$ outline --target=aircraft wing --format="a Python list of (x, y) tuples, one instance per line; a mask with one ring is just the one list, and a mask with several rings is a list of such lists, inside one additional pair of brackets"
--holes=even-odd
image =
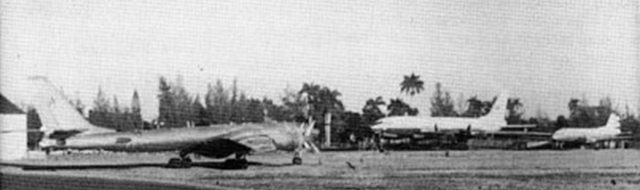
[(626, 140), (630, 140), (634, 138), (631, 135), (627, 134), (621, 134), (614, 136), (605, 138), (587, 137), (578, 138), (578, 139), (569, 142), (586, 143), (590, 144), (607, 141)]
[(245, 137), (238, 139), (232, 139), (236, 142), (248, 148), (253, 152), (266, 152), (273, 151), (277, 150), (277, 147), (276, 147), (273, 139), (267, 136), (260, 135), (256, 135), (254, 136)]
[(588, 143), (595, 143), (599, 141), (599, 139), (593, 138), (585, 138), (585, 142)]
[(633, 138), (631, 137), (633, 136), (624, 134), (622, 135), (618, 135), (610, 138), (598, 139), (587, 139), (587, 142), (591, 143), (604, 141), (615, 140), (629, 140)]
[(554, 133), (542, 132), (531, 132), (513, 131), (498, 131), (496, 132), (491, 132), (491, 134), (507, 136), (523, 136), (542, 137), (548, 137), (550, 138), (553, 134)]
[(233, 128), (223, 133), (221, 133), (208, 137), (204, 142), (196, 143), (182, 152), (193, 152), (204, 156), (216, 158), (223, 158), (235, 153), (257, 153), (273, 151), (277, 150), (274, 139), (262, 130), (261, 128), (253, 126), (233, 126)]

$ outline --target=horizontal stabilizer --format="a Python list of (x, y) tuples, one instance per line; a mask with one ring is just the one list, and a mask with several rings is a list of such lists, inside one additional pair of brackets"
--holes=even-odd
[(548, 140), (546, 141), (537, 141), (527, 142), (526, 147), (528, 149), (533, 149), (538, 148), (549, 145), (553, 142)]

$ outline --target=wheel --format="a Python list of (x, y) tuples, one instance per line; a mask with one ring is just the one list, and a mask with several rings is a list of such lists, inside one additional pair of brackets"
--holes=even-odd
[(298, 157), (294, 157), (292, 161), (293, 164), (296, 165), (301, 165), (302, 163), (302, 158)]
[(166, 166), (168, 168), (181, 168), (182, 164), (182, 160), (179, 158), (171, 158)]
[(182, 168), (190, 168), (192, 164), (192, 160), (188, 157), (185, 158), (180, 161), (183, 163), (181, 163)]

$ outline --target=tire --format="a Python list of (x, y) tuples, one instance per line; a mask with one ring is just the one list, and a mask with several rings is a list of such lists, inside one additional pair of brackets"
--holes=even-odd
[(242, 169), (247, 169), (249, 165), (247, 161), (245, 160), (243, 160), (239, 165), (239, 167), (237, 168)]
[(179, 158), (171, 158), (166, 166), (168, 168), (181, 168), (182, 166), (182, 160)]
[(298, 157), (294, 157), (292, 160), (293, 165), (301, 165), (302, 163), (302, 158)]
[(192, 164), (192, 160), (191, 159), (187, 157), (188, 158), (185, 158), (181, 160), (181, 164), (182, 168), (190, 168)]

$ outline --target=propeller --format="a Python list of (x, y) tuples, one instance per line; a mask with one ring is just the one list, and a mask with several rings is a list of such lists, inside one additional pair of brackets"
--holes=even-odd
[(320, 153), (320, 151), (315, 145), (315, 144), (309, 141), (307, 141), (303, 143), (303, 148), (304, 148), (311, 151), (311, 152), (315, 154), (316, 153)]
[(312, 152), (313, 153), (319, 153), (320, 151), (317, 147), (312, 141), (312, 137), (311, 135), (313, 128), (314, 124), (315, 126), (315, 121), (310, 119), (310, 121), (305, 128), (305, 123), (301, 124), (302, 136), (303, 134), (304, 141), (302, 145), (303, 148)]
[(316, 120), (311, 120), (311, 121), (308, 125), (308, 127), (306, 131), (305, 130), (305, 135), (311, 137), (311, 133), (316, 122), (314, 121)]

